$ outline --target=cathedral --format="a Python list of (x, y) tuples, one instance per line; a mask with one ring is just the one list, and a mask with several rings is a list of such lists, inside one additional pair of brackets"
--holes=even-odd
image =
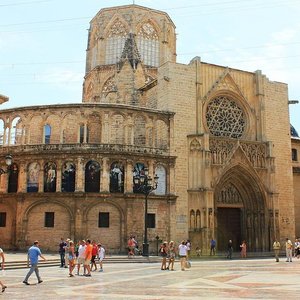
[[(112, 253), (126, 253), (128, 236), (135, 235), (141, 245), (147, 234), (150, 255), (157, 252), (157, 242), (174, 240), (178, 245), (183, 239), (190, 239), (194, 249), (198, 247), (206, 254), (212, 238), (217, 240), (217, 250), (224, 251), (230, 238), (237, 251), (242, 240), (246, 240), (249, 251), (270, 251), (274, 238), (284, 241), (286, 237), (293, 239), (300, 234), (300, 222), (295, 223), (295, 214), (300, 215), (300, 166), (297, 154), (300, 150), (300, 140), (296, 130), (289, 124), (288, 84), (271, 81), (260, 70), (249, 72), (202, 61), (197, 55), (187, 64), (176, 63), (176, 40), (175, 25), (167, 13), (134, 4), (101, 9), (90, 22), (86, 56), (86, 70), (83, 83), (82, 103), (22, 107), (0, 110), (0, 221), (1, 247), (9, 249), (26, 249), (36, 239), (40, 240), (42, 249), (55, 251), (61, 237), (76, 240), (87, 238), (98, 240)], [(141, 190), (141, 179), (146, 176), (156, 180), (156, 184), (148, 195)], [(0, 96), (0, 104), (9, 99), (4, 96)]]

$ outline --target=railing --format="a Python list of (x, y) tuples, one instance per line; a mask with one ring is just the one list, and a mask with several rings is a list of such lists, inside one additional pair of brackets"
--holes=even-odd
[(98, 152), (109, 152), (126, 153), (143, 154), (160, 155), (164, 155), (169, 156), (169, 149), (156, 148), (152, 147), (146, 147), (133, 145), (111, 144), (97, 144), (81, 143), (83, 144), (77, 143), (79, 144), (51, 144), (29, 145), (15, 145), (7, 147), (0, 147), (0, 153), (18, 153), (22, 152), (28, 153), (32, 152), (41, 153), (45, 151), (49, 151), (53, 152), (58, 151), (71, 151), (80, 152), (86, 150), (94, 150)]

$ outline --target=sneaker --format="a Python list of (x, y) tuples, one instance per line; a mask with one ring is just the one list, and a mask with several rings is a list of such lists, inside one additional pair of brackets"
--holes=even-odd
[(23, 283), (26, 285), (31, 285), (26, 281), (24, 279)]
[(91, 277), (91, 274), (86, 274), (83, 276), (90, 277)]
[(39, 284), (43, 282), (43, 280), (39, 280), (38, 282)]
[(99, 271), (99, 272), (103, 272), (103, 271), (102, 267)]

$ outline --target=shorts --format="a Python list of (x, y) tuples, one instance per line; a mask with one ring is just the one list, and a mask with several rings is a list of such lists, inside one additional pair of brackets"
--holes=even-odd
[(90, 259), (86, 259), (85, 258), (84, 263), (85, 266), (90, 265), (91, 261)]
[(91, 259), (91, 262), (94, 263), (95, 263), (95, 260), (96, 256), (94, 254)]
[(78, 257), (77, 262), (77, 264), (84, 264), (85, 260), (85, 258), (83, 257)]

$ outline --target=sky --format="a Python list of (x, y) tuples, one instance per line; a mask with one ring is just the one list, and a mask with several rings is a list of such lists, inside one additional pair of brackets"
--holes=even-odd
[[(29, 0), (0, 0), (0, 94), (10, 97), (9, 102), (1, 105), (0, 109), (37, 105), (76, 103), (81, 102), (89, 21), (94, 17), (101, 8), (130, 4), (134, 3), (167, 12), (176, 25), (177, 41), (177, 62), (187, 64), (196, 56), (200, 56), (203, 62), (215, 64), (252, 72), (259, 70), (270, 80), (287, 83), (289, 88), (289, 100), (300, 100), (300, 0), (171, 0)], [(300, 134), (300, 104), (289, 105), (291, 123)]]

